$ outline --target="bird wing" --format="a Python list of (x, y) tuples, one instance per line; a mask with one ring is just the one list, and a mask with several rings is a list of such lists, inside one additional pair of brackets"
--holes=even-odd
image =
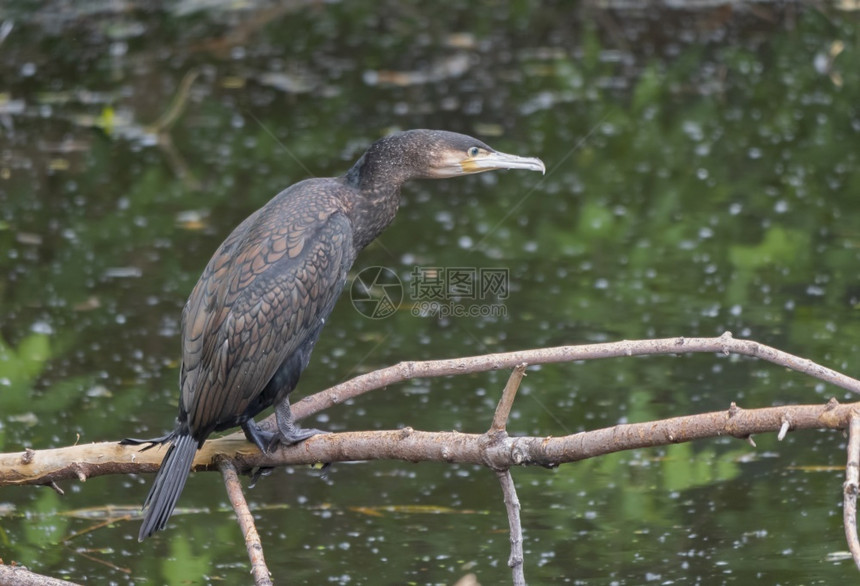
[(260, 394), (283, 362), (320, 328), (337, 300), (355, 256), (350, 221), (339, 209), (310, 205), (302, 208), (298, 201), (287, 202), (288, 209), (262, 209), (240, 225), (216, 252), (191, 295), (183, 312), (183, 361), (181, 373), (182, 403), (192, 433), (201, 440), (217, 426), (227, 424), (239, 417)]

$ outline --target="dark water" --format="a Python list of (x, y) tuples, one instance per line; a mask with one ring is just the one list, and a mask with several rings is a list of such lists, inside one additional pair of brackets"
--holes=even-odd
[[(625, 4), (613, 10), (561, 2), (205, 3), (18, 2), (0, 9), (0, 447), (7, 452), (163, 433), (177, 411), (178, 312), (209, 256), (231, 228), (282, 188), (305, 177), (342, 174), (372, 140), (396, 128), (431, 127), (473, 133), (502, 151), (543, 157), (548, 174), (505, 173), (407, 186), (397, 221), (355, 266), (389, 268), (404, 282), (405, 302), (394, 316), (373, 321), (341, 298), (296, 394), (302, 395), (392, 363), (572, 343), (669, 336), (713, 336), (729, 330), (852, 373), (860, 339), (856, 267), (860, 250), (860, 63), (857, 12), (784, 5), (718, 6), (691, 11)], [(534, 584), (830, 584), (856, 580), (840, 526), (844, 440), (839, 433), (811, 432), (757, 439), (758, 448), (730, 439), (620, 454), (550, 470), (514, 470), (523, 506), (527, 578)], [(326, 478), (303, 468), (277, 472), (249, 493), (270, 566), (280, 584), (451, 584), (472, 571), (484, 585), (509, 581), (507, 525), (495, 476), (475, 467), (374, 463), (336, 465)], [(122, 518), (141, 504), (152, 478), (103, 477), (64, 485), (65, 497), (43, 488), (4, 489), (0, 495), (0, 557), (48, 574), (86, 583), (248, 583), (245, 550), (217, 474), (192, 476), (168, 531), (138, 545), (136, 519)], [(725, 408), (733, 400), (746, 407), (852, 399), (845, 392), (757, 361), (709, 356), (617, 360), (531, 369), (509, 425), (512, 433), (558, 435), (604, 426)], [(506, 372), (401, 384), (329, 411), (312, 423), (333, 430), (413, 428), (480, 432), (488, 427)], [(506, 270), (507, 295), (457, 301), (467, 307), (496, 307), (476, 317), (413, 316), (410, 282), (415, 267)]]

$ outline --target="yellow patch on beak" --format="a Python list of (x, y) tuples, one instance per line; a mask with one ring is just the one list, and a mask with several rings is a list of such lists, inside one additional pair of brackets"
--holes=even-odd
[(468, 156), (460, 161), (460, 166), (464, 174), (471, 174), (494, 170), (525, 170), (538, 171), (544, 174), (546, 169), (544, 164), (539, 158), (523, 157), (494, 151), (490, 152), (483, 151), (474, 156)]

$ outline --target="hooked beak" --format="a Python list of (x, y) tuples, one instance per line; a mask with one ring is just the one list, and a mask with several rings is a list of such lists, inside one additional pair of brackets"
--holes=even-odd
[(538, 171), (545, 175), (546, 168), (543, 162), (539, 158), (524, 157), (493, 151), (491, 152), (483, 152), (473, 157), (468, 157), (459, 162), (463, 172), (468, 174), (477, 173), (493, 170), (523, 170)]

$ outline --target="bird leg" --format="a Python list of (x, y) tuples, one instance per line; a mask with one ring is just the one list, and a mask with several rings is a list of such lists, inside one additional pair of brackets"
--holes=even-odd
[(279, 442), (284, 445), (292, 445), (305, 440), (315, 435), (328, 432), (312, 428), (302, 428), (296, 423), (292, 414), (288, 396), (286, 397), (275, 407), (276, 420), (278, 425), (279, 435), (269, 446), (270, 449), (274, 449), (275, 445)]
[[(315, 435), (329, 432), (311, 428), (302, 428), (296, 424), (292, 414), (288, 398), (276, 405), (275, 410), (278, 432), (276, 433), (262, 430), (251, 418), (240, 426), (248, 439), (264, 453), (270, 453), (281, 443), (287, 446), (295, 444)], [(252, 474), (250, 488), (254, 487), (261, 476), (271, 475), (272, 468), (263, 467), (255, 470)], [(329, 467), (326, 463), (323, 468)]]
[(271, 453), (279, 443), (288, 446), (301, 442), (315, 435), (329, 432), (311, 428), (303, 428), (297, 425), (293, 417), (288, 399), (286, 397), (275, 409), (278, 432), (265, 431), (251, 419), (247, 420), (241, 427), (248, 441), (252, 442), (264, 453)]

